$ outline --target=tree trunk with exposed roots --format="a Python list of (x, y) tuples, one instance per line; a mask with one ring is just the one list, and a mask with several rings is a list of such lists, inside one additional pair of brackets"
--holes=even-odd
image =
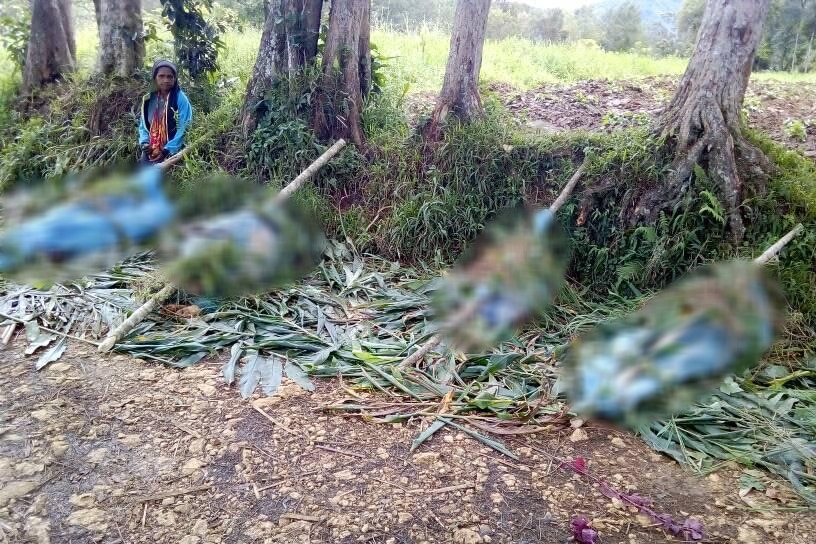
[(745, 93), (769, 8), (770, 0), (709, 0), (690, 63), (670, 104), (657, 120), (656, 131), (672, 148), (675, 157), (671, 175), (666, 183), (652, 189), (641, 196), (634, 211), (636, 217), (654, 220), (661, 210), (673, 207), (690, 188), (695, 166), (700, 165), (718, 186), (727, 211), (730, 230), (736, 240), (742, 239), (745, 229), (739, 207), (744, 195), (743, 176), (761, 190), (771, 166), (765, 155), (742, 136), (741, 113)]
[(426, 137), (432, 140), (439, 138), (441, 126), (449, 114), (453, 114), (461, 120), (467, 122), (479, 117), (484, 113), (478, 86), (487, 21), (490, 8), (491, 0), (457, 0), (449, 52), (444, 81), (433, 113), (426, 130)]
[[(369, 32), (368, 25), (370, 18), (370, 0), (332, 0), (329, 22), (329, 29), (323, 56), (322, 74), (315, 104), (312, 125), (319, 138), (324, 140), (343, 138), (352, 141), (360, 149), (364, 144), (361, 115), (363, 104), (363, 84), (366, 77), (370, 82), (370, 48), (367, 36)], [(368, 66), (368, 75), (360, 74)]]
[(33, 0), (31, 4), (32, 16), (30, 34), (23, 77), (22, 93), (28, 94), (41, 88), (49, 83), (60, 80), (75, 68), (76, 52), (75, 37), (72, 16), (72, 0)]
[(273, 0), (269, 5), (257, 58), (252, 76), (247, 85), (247, 91), (241, 116), (241, 125), (246, 136), (255, 129), (259, 115), (263, 114), (262, 104), (265, 93), (277, 83), (280, 78), (293, 75), (316, 58), (323, 0)]
[(99, 70), (101, 74), (108, 76), (130, 77), (143, 66), (145, 55), (145, 47), (141, 0), (98, 0), (97, 7), (100, 58), (99, 59)]

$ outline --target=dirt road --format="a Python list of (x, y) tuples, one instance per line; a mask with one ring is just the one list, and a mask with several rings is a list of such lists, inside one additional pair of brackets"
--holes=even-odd
[(645, 517), (604, 496), (596, 485), (552, 462), (550, 455), (587, 458), (589, 469), (618, 488), (654, 499), (655, 509), (681, 519), (690, 514), (704, 523), (709, 542), (806, 543), (816, 541), (813, 520), (805, 514), (752, 512), (744, 500), (768, 505), (765, 495), (737, 496), (739, 471), (727, 469), (702, 478), (651, 451), (633, 435), (591, 427), (505, 440), (521, 459), (512, 462), (461, 433), (443, 430), (412, 455), (408, 446), (428, 421), (397, 425), (377, 425), (326, 413), (321, 407), (348, 397), (340, 381), (324, 381), (310, 394), (287, 382), (278, 397), (244, 401), (221, 381), (217, 359), (181, 372), (120, 356), (100, 359), (90, 346), (72, 345), (63, 359), (37, 374), (19, 342), (0, 352), (0, 541), (4, 543), (335, 543), (489, 543), (568, 542), (571, 517), (586, 516), (601, 535), (600, 542), (647, 543), (672, 540)]

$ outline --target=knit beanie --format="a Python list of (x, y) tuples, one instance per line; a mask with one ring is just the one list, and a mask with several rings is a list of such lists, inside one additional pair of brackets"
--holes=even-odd
[(152, 79), (156, 79), (159, 70), (164, 67), (169, 68), (173, 72), (173, 76), (177, 78), (177, 68), (175, 64), (167, 60), (161, 59), (155, 62), (153, 66), (152, 73)]

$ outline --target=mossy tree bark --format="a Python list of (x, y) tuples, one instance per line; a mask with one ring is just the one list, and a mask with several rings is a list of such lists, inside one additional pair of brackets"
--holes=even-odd
[[(344, 138), (352, 141), (358, 148), (362, 148), (364, 144), (361, 115), (363, 104), (363, 86), (366, 79), (370, 80), (370, 41), (368, 37), (370, 16), (370, 0), (333, 0), (330, 11), (329, 28), (323, 55), (322, 74), (315, 104), (312, 125), (319, 138), (324, 140)], [(361, 74), (368, 65), (368, 75)]]
[(745, 229), (739, 207), (744, 195), (743, 175), (755, 183), (755, 188), (760, 189), (771, 167), (763, 153), (745, 139), (742, 133), (741, 114), (745, 92), (771, 0), (709, 0), (691, 60), (672, 100), (657, 121), (656, 131), (667, 143), (674, 155), (672, 174), (666, 183), (647, 191), (639, 200), (634, 211), (636, 218), (655, 219), (660, 211), (675, 205), (690, 188), (695, 166), (700, 165), (719, 187), (728, 215), (729, 227), (735, 239), (742, 239)]
[(252, 76), (247, 85), (247, 91), (241, 116), (241, 124), (246, 135), (254, 130), (259, 116), (263, 114), (261, 106), (265, 93), (277, 83), (280, 78), (291, 76), (316, 58), (323, 0), (272, 0), (269, 4), (258, 54)]
[(32, 0), (31, 6), (32, 16), (30, 34), (23, 77), (22, 93), (28, 94), (41, 88), (49, 83), (60, 80), (75, 68), (76, 54), (75, 36), (72, 18), (72, 0)]
[(426, 130), (426, 137), (431, 140), (438, 139), (441, 125), (451, 113), (463, 121), (469, 121), (482, 115), (483, 108), (478, 86), (487, 21), (491, 0), (457, 0), (445, 77), (434, 111)]
[(141, 68), (144, 62), (145, 54), (144, 32), (142, 16), (142, 0), (98, 0), (96, 5), (98, 21), (100, 52), (99, 70), (101, 74), (108, 76), (114, 75), (122, 77), (129, 77)]

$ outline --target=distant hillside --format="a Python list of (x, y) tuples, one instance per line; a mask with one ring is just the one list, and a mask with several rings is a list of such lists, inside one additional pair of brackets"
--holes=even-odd
[[(645, 25), (656, 23), (667, 23), (666, 15), (674, 16), (678, 13), (683, 4), (683, 0), (632, 0), (640, 9), (642, 21)], [(609, 9), (616, 8), (628, 0), (601, 0), (595, 5), (596, 13), (602, 13)]]

